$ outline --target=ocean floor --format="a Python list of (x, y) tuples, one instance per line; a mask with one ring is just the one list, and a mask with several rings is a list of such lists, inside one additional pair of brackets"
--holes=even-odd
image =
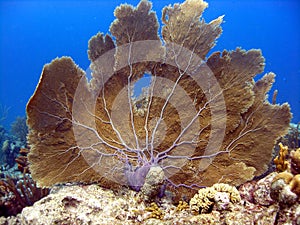
[(145, 224), (150, 225), (159, 224), (163, 225), (190, 224), (222, 224), (226, 225), (255, 224), (259, 224), (263, 225), (270, 224), (295, 225), (300, 224), (300, 202), (298, 197), (293, 192), (286, 190), (287, 186), (275, 190), (271, 182), (278, 173), (274, 172), (260, 180), (246, 183), (238, 189), (242, 200), (236, 203), (226, 202), (224, 199), (219, 202), (213, 199), (214, 203), (208, 212), (199, 214), (198, 212), (192, 211), (188, 203), (182, 202), (175, 204), (168, 197), (164, 197), (154, 202), (145, 202), (142, 194), (125, 188), (116, 192), (100, 187), (96, 184), (90, 185), (66, 185), (54, 187), (49, 195), (34, 203), (33, 206), (24, 208), (21, 213), (14, 217), (0, 217), (0, 224), (28, 224), (32, 225), (61, 224), (67, 225), (82, 224), (100, 225), (109, 224), (119, 225), (132, 224)]

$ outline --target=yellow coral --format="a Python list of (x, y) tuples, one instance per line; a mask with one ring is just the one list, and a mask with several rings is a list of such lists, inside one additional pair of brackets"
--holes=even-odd
[(288, 161), (286, 159), (288, 152), (288, 148), (287, 146), (283, 146), (283, 144), (281, 143), (279, 143), (280, 150), (279, 152), (279, 156), (275, 156), (277, 157), (274, 159), (275, 166), (276, 164), (276, 169), (278, 172), (282, 172), (288, 169), (288, 165), (289, 165)]
[(274, 178), (272, 182), (272, 185), (276, 182), (281, 179), (282, 180), (288, 185), (291, 191), (298, 195), (299, 198), (300, 194), (300, 174), (294, 175), (292, 173), (285, 171), (284, 172), (278, 173)]
[(182, 211), (188, 209), (189, 207), (188, 203), (184, 201), (179, 201), (179, 205), (178, 203), (176, 210), (178, 211)]
[(146, 211), (152, 212), (151, 213), (148, 217), (148, 219), (151, 218), (159, 219), (163, 219), (164, 215), (163, 211), (159, 208), (157, 204), (153, 202), (153, 203), (150, 204), (150, 207), (148, 207), (147, 206)]
[(291, 191), (292, 191), (298, 195), (299, 197), (300, 195), (300, 174), (296, 175), (295, 175), (289, 184)]
[(216, 191), (221, 192), (225, 192), (229, 193), (230, 197), (230, 201), (234, 203), (241, 201), (241, 198), (239, 193), (237, 189), (233, 186), (227, 184), (221, 183), (216, 183), (218, 184), (214, 184), (213, 187)]
[(220, 192), (224, 192), (228, 193), (230, 197), (230, 201), (233, 203), (239, 202), (241, 199), (238, 190), (234, 187), (227, 184), (221, 183), (216, 183), (211, 187), (203, 188), (205, 189), (200, 189), (197, 194), (195, 194), (193, 198), (190, 201), (190, 208), (193, 212), (204, 213), (208, 212), (215, 202), (214, 203), (214, 198), (216, 194)]
[(273, 183), (280, 179), (283, 179), (286, 184), (289, 184), (290, 182), (293, 178), (293, 174), (289, 173), (291, 172), (283, 171), (285, 172), (282, 172), (276, 175), (274, 178), (272, 182)]
[(210, 188), (206, 188), (204, 189), (200, 189), (198, 192), (198, 194), (195, 194), (193, 198), (190, 201), (190, 209), (195, 213), (204, 213), (208, 211), (209, 209), (213, 204), (213, 199), (209, 197), (208, 197), (211, 190)]

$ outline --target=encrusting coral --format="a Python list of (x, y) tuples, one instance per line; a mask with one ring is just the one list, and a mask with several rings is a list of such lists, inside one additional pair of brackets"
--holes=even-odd
[(300, 197), (300, 174), (298, 174), (294, 176), (292, 180), (291, 180), (289, 184), (291, 191), (295, 193)]
[[(187, 0), (183, 3), (165, 7), (162, 16), (162, 40), (158, 33), (158, 22), (150, 1), (142, 0), (136, 8), (126, 4), (117, 7), (114, 13), (116, 18), (110, 28), (111, 35), (96, 34), (89, 42), (88, 55), (91, 61), (92, 78), (90, 82), (86, 79), (85, 73), (68, 57), (57, 58), (49, 64), (45, 65), (38, 85), (27, 105), (27, 123), (29, 127), (28, 141), (30, 146), (29, 161), (33, 179), (41, 186), (47, 187), (59, 183), (71, 182), (98, 183), (105, 187), (115, 189), (125, 184), (138, 191), (142, 189), (146, 177), (152, 166), (159, 166), (164, 174), (164, 188), (168, 191), (173, 191), (176, 198), (191, 198), (195, 192), (192, 188), (212, 185), (219, 182), (238, 185), (264, 172), (271, 159), (272, 151), (275, 141), (287, 132), (291, 116), (288, 104), (272, 105), (267, 100), (267, 93), (271, 87), (275, 77), (274, 73), (268, 73), (255, 83), (253, 78), (264, 71), (264, 59), (259, 49), (246, 51), (239, 48), (233, 51), (215, 52), (206, 59), (208, 53), (221, 33), (222, 16), (208, 23), (201, 16), (208, 3), (201, 0)], [(141, 78), (147, 73), (151, 78), (150, 84), (144, 91), (138, 102), (132, 97), (135, 82)]]
[(290, 167), (292, 168), (290, 168), (292, 173), (295, 174), (300, 174), (300, 148), (299, 148), (295, 150), (292, 150), (290, 153), (290, 165), (291, 163)]
[[(282, 172), (277, 175), (274, 179), (271, 184), (271, 190), (270, 194), (271, 198), (278, 202), (279, 202), (280, 205), (284, 207), (289, 206), (293, 204), (297, 201), (299, 194), (300, 193), (296, 193), (293, 191), (298, 191), (299, 183), (299, 178), (295, 177), (291, 174), (287, 172)], [(295, 180), (293, 179), (296, 178)]]

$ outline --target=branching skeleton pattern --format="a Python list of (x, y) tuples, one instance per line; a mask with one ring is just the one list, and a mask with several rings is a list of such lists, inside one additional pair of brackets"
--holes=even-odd
[[(71, 182), (98, 182), (107, 187), (116, 188), (122, 185), (127, 185), (138, 191), (143, 185), (146, 175), (152, 166), (158, 166), (163, 170), (167, 187), (172, 190), (176, 187), (178, 197), (191, 195), (189, 188), (211, 185), (221, 180), (236, 185), (264, 172), (271, 155), (274, 142), (278, 137), (286, 132), (290, 118), (289, 106), (285, 104), (281, 105), (270, 105), (266, 99), (266, 94), (274, 81), (274, 73), (266, 74), (261, 80), (254, 82), (253, 78), (264, 70), (264, 59), (259, 50), (244, 51), (238, 48), (230, 52), (216, 52), (205, 58), (222, 31), (220, 27), (223, 15), (207, 24), (201, 17), (202, 13), (207, 6), (206, 2), (190, 0), (164, 8), (163, 17), (162, 38), (158, 34), (158, 21), (149, 1), (144, 0), (135, 8), (126, 4), (118, 7), (115, 12), (116, 19), (110, 27), (110, 31), (115, 40), (109, 35), (98, 34), (90, 40), (88, 53), (91, 60), (92, 80), (88, 81), (83, 71), (68, 57), (57, 59), (45, 66), (38, 86), (27, 107), (28, 121), (30, 131), (28, 140), (31, 146), (29, 158), (33, 178), (42, 186), (50, 186), (56, 183)], [(150, 84), (144, 88), (139, 96), (134, 96), (135, 83), (145, 75), (151, 76)]]

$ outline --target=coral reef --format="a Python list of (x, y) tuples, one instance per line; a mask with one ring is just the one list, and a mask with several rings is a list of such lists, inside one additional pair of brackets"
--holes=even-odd
[[(187, 0), (183, 3), (165, 7), (162, 14), (162, 40), (158, 33), (158, 22), (150, 1), (142, 0), (135, 8), (126, 4), (117, 7), (114, 13), (116, 18), (110, 27), (110, 32), (114, 37), (99, 33), (89, 41), (88, 55), (91, 61), (92, 77), (90, 83), (86, 78), (85, 73), (68, 57), (58, 58), (44, 66), (39, 84), (27, 105), (27, 121), (29, 128), (28, 141), (31, 149), (28, 155), (33, 179), (37, 181), (39, 186), (48, 187), (58, 183), (75, 182), (91, 183), (96, 182), (112, 189), (120, 189), (123, 184), (135, 190), (142, 190), (148, 173), (151, 167), (160, 167), (163, 172), (166, 192), (173, 192), (175, 199), (190, 199), (200, 186), (210, 186), (218, 182), (239, 185), (266, 171), (275, 141), (287, 132), (291, 116), (288, 104), (272, 105), (267, 100), (267, 93), (273, 84), (275, 75), (270, 72), (255, 82), (254, 77), (264, 71), (264, 59), (259, 49), (246, 51), (239, 48), (232, 51), (215, 52), (206, 57), (221, 33), (222, 16), (208, 23), (202, 18), (202, 14), (207, 5), (204, 1)], [(144, 91), (143, 102), (132, 99), (134, 85), (145, 73), (151, 75), (151, 83)]]
[(18, 170), (22, 172), (26, 172), (29, 171), (28, 164), (28, 160), (27, 156), (29, 152), (29, 149), (27, 148), (21, 148), (19, 152), (19, 154), (17, 158), (15, 160), (17, 164), (18, 168)]
[(20, 141), (12, 141), (10, 137), (3, 142), (1, 150), (2, 160), (2, 165), (6, 165), (9, 167), (13, 167), (15, 163), (15, 160), (18, 154), (20, 149), (23, 145)]
[(16, 215), (21, 212), (24, 207), (33, 205), (33, 203), (47, 195), (49, 193), (49, 189), (42, 189), (37, 187), (35, 183), (32, 179), (29, 174), (24, 173), (22, 178), (17, 179), (7, 176), (5, 178), (0, 180), (0, 216), (9, 216)]
[(27, 140), (28, 128), (26, 122), (26, 117), (17, 117), (15, 121), (11, 124), (11, 133), (22, 142), (25, 147), (26, 145)]
[(211, 187), (204, 188), (199, 190), (197, 194), (190, 200), (190, 209), (196, 213), (206, 213), (211, 211), (214, 206), (219, 210), (226, 210), (232, 208), (231, 203), (236, 203), (240, 201), (241, 200), (240, 195), (237, 189), (234, 187), (227, 184), (220, 183), (216, 183), (218, 184), (215, 184)]
[(279, 140), (281, 141), (284, 145), (289, 147), (289, 149), (295, 149), (300, 148), (300, 121), (298, 124), (290, 123), (289, 129), (287, 134)]
[(300, 222), (298, 218), (300, 214), (300, 203), (299, 199), (296, 194), (292, 192), (288, 184), (293, 177), (293, 175), (287, 172), (280, 172), (282, 173), (273, 172), (261, 180), (248, 182), (242, 185), (239, 189), (240, 194), (242, 198), (242, 202), (246, 209), (255, 211), (262, 207), (269, 211), (269, 217), (265, 217), (270, 221), (261, 224), (297, 224)]
[(26, 118), (24, 117), (17, 117), (17, 119), (12, 123), (11, 128), (11, 133), (8, 133), (4, 128), (0, 126), (0, 148), (1, 146), (0, 155), (0, 165), (5, 167), (9, 167), (12, 168), (15, 164), (15, 160), (19, 153), (20, 149), (26, 147), (27, 143), (27, 137), (28, 129), (26, 123)]
[(265, 192), (269, 195), (271, 191), (270, 182), (276, 174), (272, 173), (263, 179), (245, 184), (249, 191), (252, 187), (256, 190), (251, 193), (260, 192), (254, 195), (255, 202), (250, 202), (243, 198), (243, 194), (241, 193), (242, 198), (240, 202), (232, 205), (232, 210), (213, 208), (211, 212), (202, 214), (193, 215), (189, 207), (184, 207), (180, 210), (174, 205), (170, 201), (167, 197), (163, 197), (158, 203), (154, 203), (149, 205), (144, 202), (144, 196), (139, 192), (123, 189), (118, 192), (102, 188), (96, 185), (71, 185), (57, 186), (52, 189), (51, 194), (36, 202), (33, 206), (24, 208), (22, 212), (15, 217), (6, 218), (0, 217), (0, 224), (32, 224), (39, 225), (52, 223), (61, 224), (98, 224), (147, 225), (153, 224), (166, 225), (176, 224), (195, 225), (209, 225), (213, 224), (220, 225), (253, 224), (276, 224), (280, 225), (293, 224), (299, 224), (300, 212), (300, 206), (299, 201), (288, 207), (282, 208), (275, 201), (264, 202), (264, 206), (259, 203), (261, 196), (266, 196)]
[[(21, 148), (18, 156), (12, 166), (2, 166), (0, 170), (0, 216), (12, 216), (16, 215), (21, 212), (24, 207), (33, 205), (33, 203), (39, 200), (45, 196), (49, 193), (50, 189), (37, 187), (35, 181), (33, 181), (29, 172), (27, 157), (29, 150), (28, 148)], [(10, 149), (10, 146), (7, 147)]]
[(252, 204), (255, 204), (265, 206), (269, 206), (275, 203), (275, 201), (271, 198), (270, 194), (270, 190), (271, 184), (274, 178), (277, 174), (278, 173), (271, 173), (265, 177), (260, 180), (252, 181), (241, 185), (238, 190), (239, 190), (240, 195), (243, 200), (248, 202)]
[(295, 203), (300, 197), (300, 174), (295, 175), (289, 172), (285, 171), (284, 172), (278, 173), (274, 178), (272, 181), (271, 188), (271, 197), (278, 202), (284, 205), (290, 205)]
[(300, 149), (289, 151), (287, 146), (285, 146), (281, 143), (279, 143), (280, 148), (279, 155), (274, 160), (275, 165), (278, 172), (272, 180), (270, 189), (271, 191), (270, 195), (272, 199), (278, 202), (281, 208), (285, 208), (296, 203), (299, 199), (300, 195), (300, 176), (299, 172), (300, 160)]
[(290, 206), (296, 203), (296, 202), (298, 198), (297, 194), (292, 191), (291, 181), (295, 180), (294, 179), (293, 175), (287, 172), (282, 172), (276, 176), (272, 182), (271, 187), (271, 191), (270, 196), (276, 201), (283, 206)]

